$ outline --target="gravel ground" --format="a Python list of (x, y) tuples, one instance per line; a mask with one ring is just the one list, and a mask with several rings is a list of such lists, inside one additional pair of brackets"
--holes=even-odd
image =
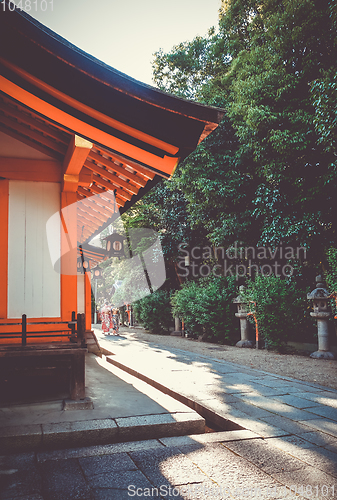
[(139, 327), (133, 328), (122, 327), (121, 334), (128, 332), (134, 338), (142, 341), (157, 342), (162, 346), (172, 347), (204, 355), (207, 355), (217, 359), (229, 361), (267, 372), (290, 377), (302, 381), (316, 383), (337, 390), (337, 360), (315, 360), (308, 357), (291, 354), (280, 354), (260, 349), (261, 350), (234, 347), (202, 342), (195, 340), (180, 337), (161, 335), (154, 335)]

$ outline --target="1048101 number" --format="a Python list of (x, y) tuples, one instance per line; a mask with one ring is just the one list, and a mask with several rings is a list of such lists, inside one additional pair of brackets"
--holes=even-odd
[(48, 10), (53, 11), (53, 0), (19, 0), (15, 3), (12, 1), (1, 0), (2, 8), (3, 12), (7, 10), (12, 12), (17, 9), (28, 13), (31, 12), (36, 12), (40, 11), (44, 12)]

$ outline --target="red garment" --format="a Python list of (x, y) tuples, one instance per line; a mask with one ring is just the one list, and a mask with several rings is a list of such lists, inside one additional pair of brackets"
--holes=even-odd
[(113, 327), (112, 322), (112, 315), (110, 307), (104, 306), (101, 311), (102, 330), (103, 330), (104, 333), (109, 333), (110, 329)]

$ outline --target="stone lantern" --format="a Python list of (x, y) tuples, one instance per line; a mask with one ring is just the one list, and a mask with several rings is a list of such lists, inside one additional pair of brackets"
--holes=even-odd
[(322, 276), (316, 276), (316, 288), (306, 296), (308, 300), (313, 300), (313, 307), (314, 311), (309, 314), (313, 317), (317, 319), (318, 339), (318, 350), (314, 352), (310, 355), (311, 358), (320, 359), (334, 359), (333, 353), (329, 352), (328, 325), (328, 319), (331, 314), (328, 309), (330, 296), (322, 280)]
[(233, 303), (237, 304), (238, 312), (234, 315), (240, 319), (241, 340), (236, 343), (236, 347), (248, 347), (250, 348), (254, 346), (254, 344), (249, 338), (249, 325), (247, 317), (249, 312), (248, 305), (244, 300), (241, 294), (244, 292), (245, 288), (242, 284), (239, 288), (239, 292), (240, 292), (239, 296), (234, 299)]

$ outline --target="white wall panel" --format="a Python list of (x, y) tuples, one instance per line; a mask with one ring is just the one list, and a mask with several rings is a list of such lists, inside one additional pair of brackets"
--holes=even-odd
[[(10, 181), (9, 186), (9, 249), (8, 272), (8, 317), (17, 318), (24, 314), (31, 318), (36, 317), (60, 317), (60, 275), (54, 271), (49, 253), (46, 232), (46, 222), (56, 212), (60, 211), (60, 185), (56, 183), (51, 183), (20, 181)], [(60, 253), (60, 230), (55, 236), (55, 243)]]
[(79, 274), (77, 276), (77, 312), (80, 313), (85, 313), (85, 275)]

